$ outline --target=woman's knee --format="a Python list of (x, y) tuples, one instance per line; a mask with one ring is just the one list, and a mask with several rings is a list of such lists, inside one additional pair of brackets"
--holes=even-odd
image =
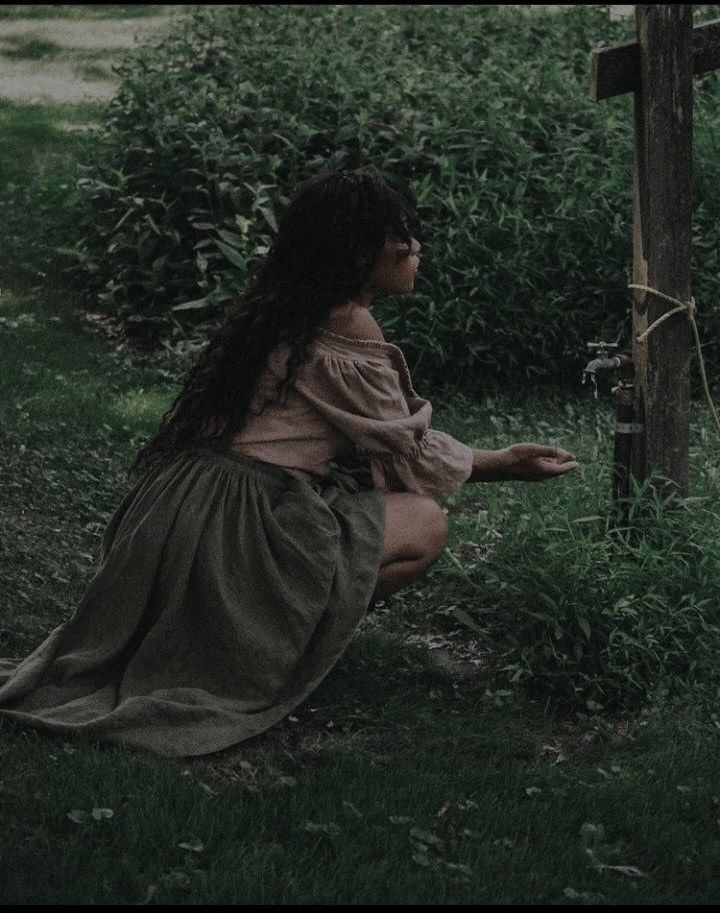
[(427, 557), (430, 564), (435, 563), (441, 556), (447, 544), (449, 535), (449, 526), (446, 513), (434, 499), (428, 498), (427, 513)]
[(448, 522), (445, 512), (435, 500), (426, 496), (408, 493), (404, 494), (397, 493), (386, 496), (386, 533), (384, 563), (400, 560), (420, 561), (424, 566), (429, 566), (439, 559), (448, 541)]

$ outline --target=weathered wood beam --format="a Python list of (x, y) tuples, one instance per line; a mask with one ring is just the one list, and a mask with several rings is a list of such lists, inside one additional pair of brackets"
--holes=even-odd
[[(633, 91), (639, 87), (640, 73), (640, 60), (637, 40), (611, 46), (595, 48), (591, 53), (590, 100), (598, 100)], [(697, 26), (693, 29), (692, 38), (693, 75), (698, 75), (713, 69), (720, 67), (720, 18)]]
[[(690, 293), (692, 157), (692, 7), (684, 4), (636, 5), (636, 27), (642, 65), (641, 81), (635, 93), (634, 230), (633, 282), (653, 288), (686, 302)], [(644, 430), (632, 444), (631, 467), (634, 478), (640, 482), (656, 470), (672, 481), (681, 495), (687, 494), (689, 465), (689, 378), (691, 331), (688, 319), (679, 313), (652, 332), (645, 343), (637, 343), (637, 336), (674, 305), (650, 293), (634, 290), (633, 343), (635, 413)]]

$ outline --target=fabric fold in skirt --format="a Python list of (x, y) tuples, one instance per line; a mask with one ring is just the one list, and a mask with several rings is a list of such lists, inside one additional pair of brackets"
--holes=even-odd
[(219, 453), (205, 448), (187, 451), (141, 480), (116, 509), (103, 536), (101, 563), (74, 614), (24, 660), (0, 660), (0, 716), (59, 733), (85, 732), (99, 739), (143, 747), (167, 756), (203, 755), (222, 749), (265, 731), (293, 710), (321, 681), (341, 656), (368, 608), (378, 575), (384, 536), (385, 510), (382, 492), (369, 489), (339, 466), (318, 483), (303, 482), (281, 468), (230, 451)]

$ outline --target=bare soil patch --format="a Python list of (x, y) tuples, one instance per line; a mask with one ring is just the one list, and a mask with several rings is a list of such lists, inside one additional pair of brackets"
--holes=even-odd
[[(109, 101), (117, 91), (117, 81), (113, 79), (84, 79), (78, 75), (71, 60), (12, 60), (2, 56), (3, 49), (10, 50), (16, 47), (18, 40), (48, 42), (62, 48), (81, 52), (106, 51), (111, 62), (118, 51), (129, 50), (161, 34), (169, 25), (173, 17), (184, 7), (168, 7), (168, 15), (142, 19), (134, 18), (114, 20), (21, 19), (0, 21), (0, 96), (13, 101), (28, 103), (54, 102), (59, 103), (76, 103), (89, 100)], [(83, 65), (82, 54), (78, 54), (77, 65)]]
[(32, 19), (21, 19), (0, 21), (0, 40), (10, 38), (22, 38), (26, 40), (48, 41), (65, 48), (88, 50), (106, 50), (129, 49), (159, 33), (168, 25), (172, 18), (168, 15), (147, 18), (109, 19), (104, 20)]

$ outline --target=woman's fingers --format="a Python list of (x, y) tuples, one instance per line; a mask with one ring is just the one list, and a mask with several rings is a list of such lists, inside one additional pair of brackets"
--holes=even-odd
[(546, 448), (549, 458), (543, 459), (542, 461), (551, 475), (561, 475), (579, 468), (579, 463), (575, 455), (561, 448), (553, 447)]
[(549, 459), (561, 464), (572, 461), (577, 462), (577, 457), (570, 452), (562, 448), (535, 444), (525, 444), (520, 446), (526, 449), (528, 456)]
[(520, 443), (507, 448), (513, 455), (516, 462), (516, 473), (515, 478), (529, 481), (545, 479), (565, 474), (581, 467), (574, 454), (562, 448), (531, 443)]
[(561, 448), (553, 447), (544, 448), (546, 452), (545, 455), (556, 459), (560, 463), (568, 461), (577, 461), (575, 455)]
[(570, 456), (570, 459), (559, 459), (555, 461), (549, 460), (542, 460), (549, 475), (561, 475), (579, 468), (580, 466), (579, 462)]
[(580, 465), (574, 454), (561, 448), (555, 447), (546, 447), (538, 446), (538, 450), (542, 452), (542, 455), (538, 455), (538, 462), (540, 465), (542, 473), (547, 477), (559, 476), (578, 469)]

